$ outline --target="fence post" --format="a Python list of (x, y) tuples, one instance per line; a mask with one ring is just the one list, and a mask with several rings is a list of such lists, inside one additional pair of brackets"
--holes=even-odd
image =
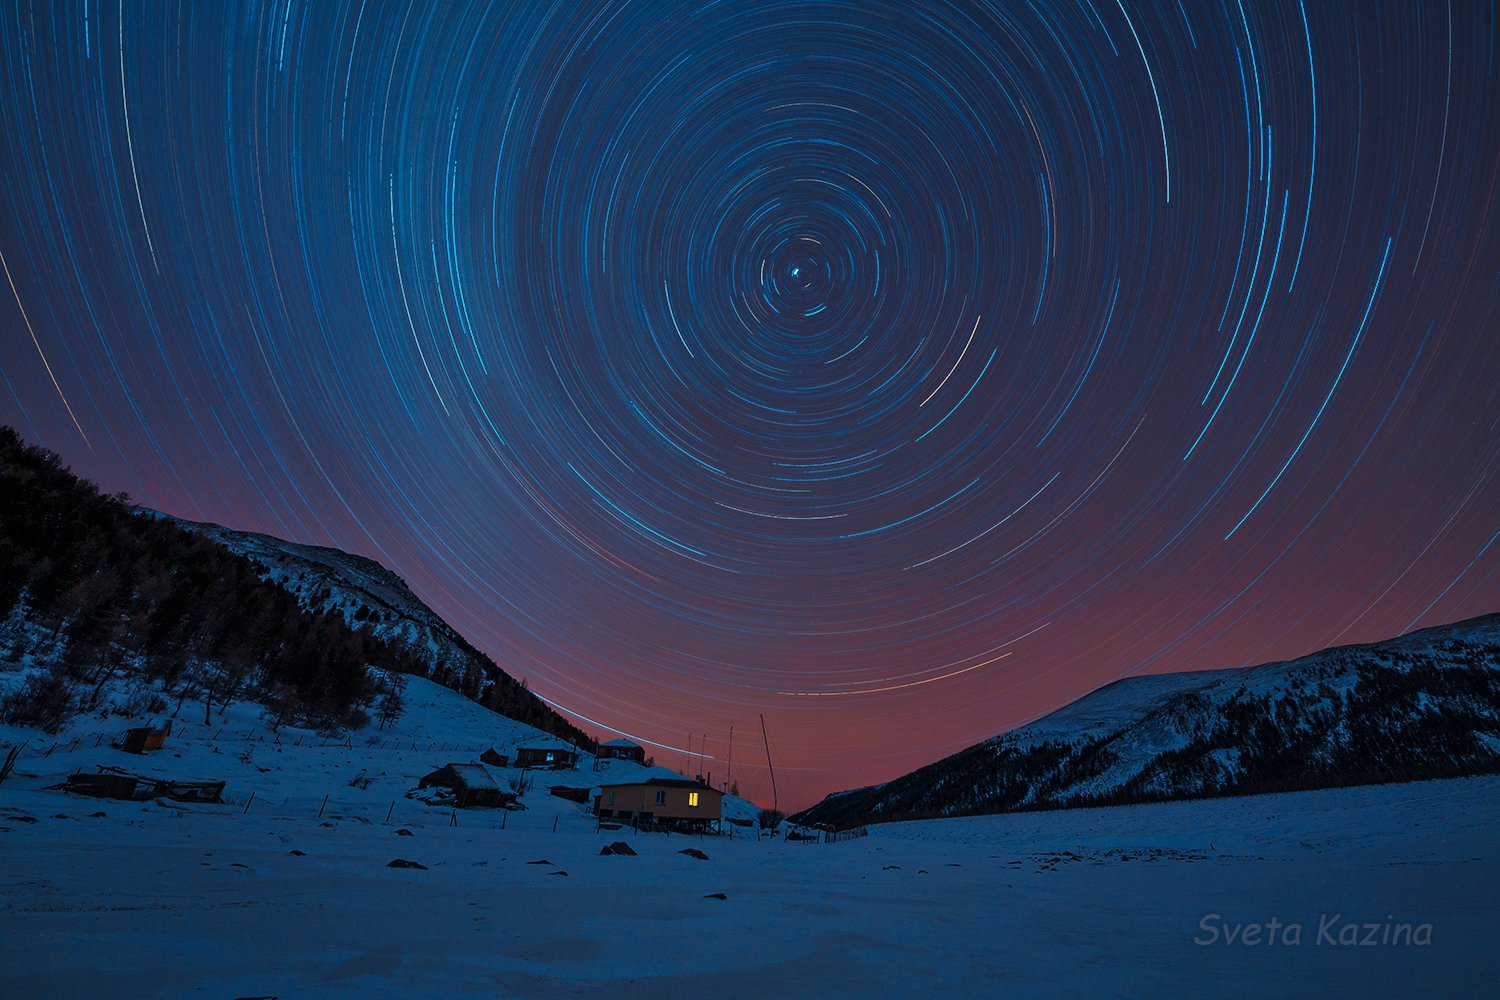
[(244, 810), (242, 810), (242, 814), (247, 814), (249, 806), (253, 801), (255, 797), (255, 793), (253, 790), (250, 797), (247, 801), (245, 805)]
[(559, 817), (555, 816), (553, 825), (552, 832), (555, 833), (557, 829)]
[(325, 793), (325, 797), (321, 806), (318, 814), (318, 818), (322, 818), (328, 801), (329, 795)]
[(392, 815), (394, 810), (395, 802), (393, 799), (385, 821), (386, 824), (389, 824)]
[(450, 818), (450, 827), (458, 827), (456, 816), (456, 807), (451, 811)]

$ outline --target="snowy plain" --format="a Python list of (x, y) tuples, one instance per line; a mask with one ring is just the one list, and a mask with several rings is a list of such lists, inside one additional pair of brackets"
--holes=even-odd
[[(710, 997), (1496, 995), (1499, 990), (1500, 778), (1488, 777), (1305, 793), (879, 825), (866, 838), (835, 844), (598, 830), (583, 806), (545, 793), (546, 784), (591, 785), (641, 774), (634, 764), (538, 773), (521, 812), (440, 809), (405, 797), (421, 773), (523, 740), (532, 732), (425, 681), (411, 680), (408, 712), (388, 731), (363, 730), (338, 743), (284, 728), (279, 746), (248, 704), (207, 726), (177, 724), (165, 750), (143, 758), (108, 748), (126, 720), (85, 717), (56, 737), (0, 726), (0, 746), (28, 742), (0, 793), (0, 997)], [(153, 775), (228, 780), (223, 806), (87, 799), (46, 787), (99, 763)], [(624, 839), (637, 856), (599, 855), (602, 845)], [(744, 800), (730, 800), (735, 815), (754, 811)], [(388, 868), (399, 857), (425, 868)]]

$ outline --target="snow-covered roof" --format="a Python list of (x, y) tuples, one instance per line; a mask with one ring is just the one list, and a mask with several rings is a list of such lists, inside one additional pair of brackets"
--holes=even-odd
[(603, 747), (643, 749), (641, 745), (630, 740), (621, 738), (613, 740), (600, 744)]
[(472, 789), (493, 789), (498, 790), (498, 785), (485, 767), (479, 764), (471, 763), (451, 763), (438, 770), (450, 770), (468, 787)]
[(517, 744), (517, 749), (540, 750), (565, 750), (570, 751), (574, 749), (571, 745), (555, 737), (548, 735), (542, 735), (532, 739), (523, 740)]

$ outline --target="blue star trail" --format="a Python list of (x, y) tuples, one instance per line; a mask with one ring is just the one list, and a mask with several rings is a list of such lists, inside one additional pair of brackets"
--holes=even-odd
[(885, 779), (1132, 673), (1242, 665), (1500, 609), (1500, 456), (1500, 85), (1494, 3), (1092, 2), (395, 3), (15, 3), (1, 6), (0, 418), (105, 486), (172, 513), (370, 554), (395, 570), (460, 630), (556, 706), (598, 727), (724, 759), (729, 728), (768, 717), (798, 796)]

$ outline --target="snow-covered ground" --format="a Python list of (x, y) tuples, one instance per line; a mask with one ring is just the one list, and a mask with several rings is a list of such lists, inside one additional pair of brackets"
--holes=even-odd
[[(178, 725), (164, 751), (142, 758), (109, 749), (107, 737), (126, 722), (85, 718), (57, 739), (0, 726), (0, 744), (30, 741), (0, 792), (0, 995), (7, 997), (327, 997), (1219, 995), (1493, 995), (1500, 986), (1500, 863), (1500, 777), (1319, 792), (875, 826), (867, 838), (832, 845), (597, 830), (580, 805), (544, 793), (549, 782), (580, 787), (639, 775), (639, 767), (618, 763), (537, 777), (519, 811), (449, 811), (403, 797), (421, 774), (494, 745), (503, 752), (532, 731), (414, 678), (408, 714), (388, 732), (364, 731), (337, 745), (291, 730), (271, 743), (252, 706), (233, 708), (221, 726)], [(173, 777), (227, 779), (229, 804), (196, 806), (85, 799), (46, 789), (73, 770), (99, 764)], [(637, 856), (600, 856), (601, 845), (625, 839)], [(425, 869), (387, 867), (396, 858), (419, 862)]]

